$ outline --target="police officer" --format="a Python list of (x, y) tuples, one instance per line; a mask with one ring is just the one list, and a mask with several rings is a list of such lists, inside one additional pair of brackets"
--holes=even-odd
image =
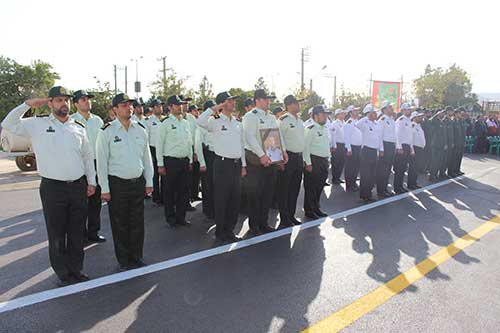
[(403, 103), (401, 106), (402, 115), (396, 120), (396, 154), (394, 162), (394, 189), (397, 194), (408, 192), (408, 191), (403, 185), (404, 176), (407, 170), (414, 167), (409, 165), (414, 163), (414, 158), (415, 153), (413, 147), (413, 132), (410, 117), (412, 109), (409, 103)]
[[(247, 164), (247, 192), (250, 233), (254, 235), (275, 231), (268, 224), (268, 215), (274, 193), (278, 166), (272, 163), (271, 159), (267, 156), (263, 149), (263, 144), (261, 138), (261, 129), (279, 129), (276, 119), (269, 110), (270, 101), (276, 97), (271, 95), (262, 89), (257, 89), (254, 93), (255, 108), (243, 117), (243, 124), (245, 140), (245, 152)], [(282, 141), (282, 153), (285, 165), (288, 160), (283, 139)]]
[[(190, 200), (193, 202), (202, 200), (199, 196), (200, 184), (200, 165), (198, 153), (194, 152), (193, 157), (193, 167), (191, 183), (190, 190)], [(197, 127), (198, 127), (196, 121), (199, 115), (199, 109), (197, 105), (193, 104), (188, 106), (188, 111), (186, 115), (186, 120), (188, 121), (192, 137), (193, 146), (195, 142), (195, 138)]]
[(444, 162), (441, 170), (443, 174), (446, 174), (445, 178), (452, 178), (456, 175), (453, 174), (453, 161), (455, 145), (455, 129), (453, 116), (455, 112), (451, 106), (445, 106), (445, 117), (443, 121), (445, 128), (447, 141), (447, 148), (446, 153), (444, 158)]
[[(87, 198), (95, 193), (96, 181), (92, 149), (88, 141), (84, 126), (69, 118), (70, 100), (71, 96), (68, 90), (60, 86), (56, 86), (49, 89), (48, 98), (38, 98), (30, 99), (14, 109), (6, 116), (2, 123), (2, 127), (17, 135), (30, 138), (37, 161), (38, 172), (42, 178), (40, 186), (40, 196), (48, 235), (50, 263), (59, 279), (58, 285), (62, 286), (77, 282), (89, 280), (87, 276), (81, 272), (83, 266), (84, 252), (84, 232), (87, 213)], [(49, 116), (27, 118), (23, 119), (23, 115), (32, 108), (39, 108), (47, 104), (51, 111)]]
[(444, 110), (436, 112), (430, 119), (431, 125), (431, 143), (430, 141), (431, 149), (431, 163), (429, 177), (429, 181), (434, 182), (438, 180), (446, 179), (446, 177), (442, 170), (443, 170), (443, 165), (445, 165), (445, 157), (448, 148), (447, 143), (447, 133), (444, 126), (442, 119), (444, 118)]
[(432, 154), (430, 142), (432, 141), (431, 139), (432, 127), (430, 119), (432, 116), (432, 111), (429, 109), (424, 109), (424, 115), (422, 120), (420, 124), (424, 132), (426, 143), (427, 143), (424, 149), (424, 153), (423, 158), (424, 160), (422, 164), (422, 170), (419, 170), (419, 173), (428, 173), (430, 170), (431, 160)]
[(360, 154), (360, 199), (364, 202), (368, 202), (373, 201), (372, 194), (372, 190), (376, 180), (376, 171), (377, 157), (380, 147), (380, 141), (381, 139), (380, 130), (376, 123), (377, 116), (377, 112), (371, 104), (367, 104), (363, 110), (364, 117), (356, 123), (356, 127), (362, 132), (362, 148)]
[(139, 100), (134, 100), (133, 103), (133, 114), (131, 118), (133, 120), (141, 123), (142, 125), (146, 127), (146, 123), (148, 119), (149, 118), (145, 116), (144, 112), (144, 108), (145, 104), (142, 99), (141, 97)]
[[(241, 186), (242, 190), (241, 191), (241, 195), (240, 212), (245, 213), (247, 212), (248, 205), (247, 194), (247, 185), (246, 187), (247, 179), (249, 177), (245, 177), (242, 179)], [(246, 98), (244, 102), (244, 112), (240, 115), (239, 120), (242, 121), (244, 115), (246, 114), (255, 108), (255, 103), (253, 99), (251, 98)]]
[(141, 267), (145, 265), (143, 258), (144, 228), (144, 196), (153, 193), (153, 167), (146, 129), (141, 123), (131, 120), (133, 99), (129, 98), (126, 94), (121, 93), (114, 96), (112, 103), (117, 119), (103, 126), (98, 136), (97, 143), (97, 170), (102, 190), (101, 199), (108, 201), (109, 214), (113, 236), (115, 253), (119, 266), (119, 271)]
[(359, 108), (350, 105), (346, 110), (350, 118), (346, 122), (343, 128), (344, 132), (344, 139), (346, 150), (346, 158), (344, 176), (346, 188), (346, 191), (356, 192), (360, 190), (356, 182), (360, 168), (360, 154), (362, 142), (362, 132), (354, 125), (357, 123), (359, 115)]
[(187, 103), (178, 96), (174, 95), (167, 98), (167, 105), (170, 115), (161, 120), (156, 146), (156, 153), (157, 157), (159, 174), (163, 176), (163, 185), (165, 216), (167, 225), (172, 228), (179, 226), (190, 226), (190, 222), (185, 219), (186, 213), (186, 209), (189, 204), (190, 171), (192, 170), (193, 148), (192, 137), (189, 128), (189, 123), (183, 118), (181, 106)]
[[(94, 95), (88, 93), (84, 90), (76, 90), (73, 95), (73, 103), (77, 112), (70, 116), (72, 119), (84, 125), (89, 143), (91, 147), (94, 158), (94, 166), (96, 169), (96, 147), (97, 137), (100, 129), (104, 124), (103, 120), (98, 116), (90, 112), (91, 110), (91, 98), (94, 98)], [(100, 214), (102, 205), (101, 202), (101, 188), (98, 184), (94, 195), (88, 197), (88, 211), (87, 224), (85, 227), (85, 240), (90, 243), (100, 243), (106, 241), (105, 237), (98, 234), (101, 223)]]
[[(206, 218), (205, 221), (208, 223), (212, 223), (215, 218), (214, 198), (213, 191), (213, 164), (215, 156), (213, 138), (213, 134), (204, 128), (199, 126), (198, 125), (195, 140), (195, 150), (201, 145), (202, 151), (197, 151), (198, 158), (200, 162), (200, 170), (206, 169), (201, 174), (202, 196), (202, 211)], [(206, 110), (216, 105), (213, 100), (209, 100), (203, 104), (203, 109)]]
[(278, 175), (278, 185), (277, 189), (280, 218), (279, 228), (283, 228), (301, 224), (295, 217), (297, 201), (303, 176), (303, 168), (304, 134), (303, 122), (299, 114), (300, 111), (299, 104), (303, 99), (298, 99), (292, 95), (287, 95), (284, 100), (286, 113), (280, 117), (278, 122), (281, 134), (284, 140), (289, 161)]
[(344, 120), (345, 118), (345, 111), (341, 109), (336, 109), (335, 114), (336, 120), (332, 122), (329, 127), (330, 133), (330, 143), (331, 151), (332, 159), (331, 157), (332, 173), (332, 183), (338, 185), (344, 182), (340, 178), (344, 169), (345, 161), (345, 155), (346, 151), (345, 147), (344, 130), (343, 128), (345, 124)]
[(425, 159), (424, 150), (426, 145), (425, 136), (424, 132), (420, 124), (424, 115), (425, 114), (414, 111), (412, 113), (410, 118), (412, 122), (411, 126), (413, 134), (413, 149), (415, 153), (414, 156), (409, 157), (414, 160), (409, 164), (408, 176), (408, 180), (407, 184), (409, 189), (414, 190), (420, 188), (420, 187), (417, 183), (418, 174), (420, 169), (424, 168)]
[(213, 163), (214, 183), (214, 194), (215, 216), (216, 229), (215, 234), (216, 239), (223, 242), (233, 242), (241, 239), (234, 234), (233, 230), (238, 220), (239, 209), (241, 194), (241, 178), (246, 176), (246, 163), (244, 150), (243, 131), (241, 122), (237, 121), (233, 114), (236, 104), (236, 100), (240, 96), (232, 96), (226, 91), (218, 94), (215, 100), (217, 104), (211, 108), (207, 108), (199, 118), (197, 124), (212, 133), (214, 146), (215, 158)]
[(157, 99), (153, 99), (150, 103), (153, 113), (148, 119), (146, 123), (146, 128), (148, 133), (149, 139), (149, 145), (151, 153), (153, 165), (154, 172), (153, 177), (153, 191), (152, 196), (153, 202), (159, 205), (163, 205), (163, 188), (158, 171), (158, 162), (156, 152), (156, 143), (157, 143), (159, 134), (158, 134), (161, 121), (164, 118), (163, 113), (163, 108), (164, 104), (161, 100)]
[(394, 161), (396, 146), (396, 127), (394, 117), (393, 105), (387, 101), (383, 101), (381, 108), (382, 116), (378, 119), (377, 124), (379, 128), (382, 141), (379, 150), (384, 153), (380, 155), (377, 164), (377, 193), (379, 198), (391, 197), (394, 193), (387, 188), (389, 178)]
[(454, 163), (453, 168), (455, 176), (460, 176), (464, 174), (461, 170), (461, 162), (463, 158), (464, 148), (465, 150), (465, 145), (466, 131), (468, 126), (464, 119), (463, 119), (465, 111), (462, 106), (454, 111), (455, 124), (455, 138), (454, 159)]
[(309, 218), (314, 219), (328, 215), (320, 210), (320, 198), (325, 182), (328, 177), (328, 173), (330, 153), (330, 141), (326, 124), (327, 118), (329, 113), (322, 104), (313, 107), (311, 116), (313, 123), (305, 128), (304, 159), (305, 166), (304, 181), (304, 189), (305, 193), (304, 200), (304, 208), (305, 216)]

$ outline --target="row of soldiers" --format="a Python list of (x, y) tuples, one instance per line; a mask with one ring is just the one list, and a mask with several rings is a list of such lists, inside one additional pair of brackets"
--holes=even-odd
[[(410, 105), (402, 104), (402, 115), (396, 120), (390, 103), (385, 102), (380, 112), (368, 104), (363, 110), (364, 117), (360, 118), (360, 109), (353, 106), (335, 112), (335, 121), (331, 122), (330, 113), (322, 104), (309, 109), (310, 119), (304, 123), (300, 117), (300, 100), (290, 94), (284, 100), (285, 112), (277, 118), (269, 109), (274, 96), (261, 89), (256, 90), (252, 99), (244, 100), (246, 114), (240, 119), (235, 116), (236, 101), (239, 97), (221, 91), (213, 101), (207, 101), (201, 111), (182, 96), (170, 95), (165, 104), (155, 99), (151, 104), (153, 115), (145, 117), (142, 103), (124, 94), (117, 94), (112, 100), (112, 111), (116, 119), (105, 124), (99, 117), (91, 113), (91, 100), (94, 96), (81, 89), (70, 95), (67, 89), (59, 86), (50, 89), (48, 97), (28, 100), (10, 112), (2, 123), (3, 128), (31, 138), (41, 177), (40, 194), (48, 233), (50, 262), (62, 285), (89, 280), (82, 272), (84, 241), (102, 242), (106, 239), (99, 234), (101, 200), (106, 200), (108, 204), (115, 251), (120, 271), (144, 266), (143, 255), (144, 229), (144, 197), (151, 195), (158, 205), (164, 205), (166, 225), (173, 228), (190, 226), (186, 212), (198, 195), (198, 169), (202, 179), (203, 213), (216, 223), (215, 236), (219, 242), (232, 242), (240, 240), (233, 231), (238, 219), (242, 194), (245, 200), (249, 218), (249, 236), (275, 231), (268, 223), (268, 214), (276, 191), (280, 215), (280, 229), (302, 223), (295, 217), (298, 196), (303, 179), (305, 216), (312, 219), (328, 216), (320, 208), (320, 197), (328, 176), (331, 157), (333, 181), (338, 184), (343, 170), (347, 190), (358, 191), (356, 180), (360, 173), (360, 198), (364, 201), (372, 200), (372, 188), (376, 182), (379, 196), (390, 196), (387, 184), (392, 165), (395, 171), (394, 188), (398, 194), (407, 191), (403, 186), (404, 173), (408, 170), (408, 188), (417, 188), (414, 156), (425, 155), (425, 136), (420, 124), (425, 115), (413, 111)], [(278, 133), (280, 155), (277, 160), (264, 145), (262, 138), (271, 132)], [(440, 142), (442, 112), (431, 118), (431, 142)], [(51, 114), (43, 117), (22, 118), (28, 110), (46, 105), (51, 109)], [(442, 160), (436, 160), (432, 149), (431, 172), (435, 164), (441, 166)], [(77, 112), (69, 116), (71, 100)]]

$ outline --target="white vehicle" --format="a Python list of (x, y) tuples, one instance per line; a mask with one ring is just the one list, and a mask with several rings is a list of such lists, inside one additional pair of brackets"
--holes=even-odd
[(36, 159), (32, 149), (31, 140), (28, 138), (16, 135), (5, 129), (1, 129), (0, 138), (1, 147), (3, 151), (7, 152), (10, 156), (15, 157), (15, 161), (18, 168), (22, 171), (35, 171), (37, 168), (36, 163)]

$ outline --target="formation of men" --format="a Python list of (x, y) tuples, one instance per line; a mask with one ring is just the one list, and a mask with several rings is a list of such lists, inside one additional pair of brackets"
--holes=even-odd
[[(242, 119), (236, 115), (236, 101), (240, 98), (225, 91), (205, 103), (201, 110), (195, 105), (188, 105), (190, 99), (176, 95), (170, 96), (165, 103), (158, 99), (150, 101), (151, 115), (145, 117), (145, 103), (121, 93), (114, 96), (107, 123), (91, 112), (91, 100), (94, 96), (81, 89), (72, 94), (62, 86), (50, 88), (48, 97), (28, 100), (10, 112), (1, 125), (8, 130), (31, 138), (41, 177), (40, 194), (48, 233), (50, 262), (62, 285), (89, 280), (83, 272), (84, 243), (107, 241), (99, 233), (101, 200), (107, 200), (115, 253), (120, 271), (146, 266), (143, 260), (144, 226), (144, 199), (151, 197), (156, 205), (163, 206), (166, 225), (172, 229), (191, 226), (185, 212), (193, 209), (190, 203), (201, 199), (205, 221), (215, 225), (215, 239), (220, 242), (234, 242), (241, 239), (233, 233), (240, 211), (247, 211), (250, 235), (258, 235), (275, 231), (268, 223), (269, 211), (275, 201), (279, 211), (279, 229), (301, 224), (296, 217), (297, 202), (302, 181), (304, 185), (304, 213), (307, 218), (315, 219), (327, 216), (320, 206), (320, 198), (328, 179), (330, 164), (332, 186), (344, 183), (346, 191), (357, 192), (363, 202), (373, 201), (373, 187), (380, 199), (418, 188), (418, 174), (428, 173), (431, 182), (461, 175), (460, 167), (464, 149), (466, 124), (463, 120), (464, 110), (448, 107), (435, 113), (414, 111), (410, 104), (402, 104), (400, 113), (396, 115), (392, 103), (384, 102), (379, 111), (369, 103), (362, 110), (352, 105), (331, 113), (324, 105), (316, 105), (308, 111), (310, 118), (304, 123), (300, 116), (300, 100), (290, 94), (284, 100), (284, 106), (270, 110), (270, 103), (276, 97), (261, 89), (255, 90), (253, 98), (244, 100), (245, 113)], [(37, 108), (47, 104), (51, 110), (51, 115), (23, 119), (23, 115), (31, 108)], [(70, 101), (75, 105), (76, 113), (69, 115)], [(272, 137), (272, 148), (264, 145), (267, 137)], [(394, 175), (392, 190), (388, 182), (393, 171)], [(271, 148), (279, 152), (276, 157), (268, 152)], [(202, 198), (198, 198), (201, 184)]]

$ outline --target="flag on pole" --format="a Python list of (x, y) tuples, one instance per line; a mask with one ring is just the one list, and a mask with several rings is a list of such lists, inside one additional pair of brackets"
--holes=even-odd
[(386, 100), (393, 104), (394, 112), (398, 113), (400, 112), (401, 96), (401, 82), (374, 81), (373, 80), (373, 85), (371, 101), (372, 104), (376, 109), (380, 109), (382, 102)]

